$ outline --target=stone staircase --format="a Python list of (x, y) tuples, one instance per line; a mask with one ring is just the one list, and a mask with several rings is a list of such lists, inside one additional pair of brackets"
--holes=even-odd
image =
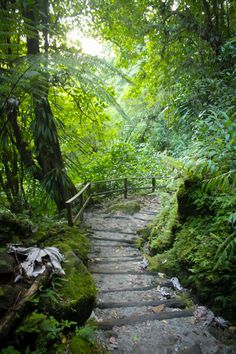
[(138, 238), (137, 230), (143, 227), (153, 219), (159, 210), (159, 199), (155, 196), (148, 196), (144, 197), (136, 197), (141, 207), (139, 212), (129, 215), (121, 211), (117, 211), (112, 214), (106, 212), (106, 205), (95, 208), (85, 213), (85, 223), (91, 227), (91, 250), (89, 255), (90, 261), (89, 268), (95, 279), (98, 288), (97, 305), (92, 315), (98, 325), (97, 338), (108, 352), (120, 354), (136, 353), (151, 354), (169, 354), (174, 353), (191, 354), (236, 353), (232, 348), (222, 344), (220, 340), (210, 334), (203, 318), (194, 316), (197, 305), (188, 306), (192, 301), (186, 301), (189, 293), (176, 290), (171, 280), (161, 273), (152, 273), (142, 267), (142, 255), (135, 245), (135, 242)]

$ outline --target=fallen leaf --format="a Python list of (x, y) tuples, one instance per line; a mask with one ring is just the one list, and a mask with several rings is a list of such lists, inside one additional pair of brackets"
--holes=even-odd
[(64, 345), (67, 341), (67, 339), (64, 335), (61, 340), (61, 341)]
[(109, 338), (109, 342), (114, 345), (117, 345), (117, 341), (116, 337), (113, 336)]
[(154, 307), (152, 307), (152, 311), (155, 313), (159, 313), (164, 310), (165, 306), (166, 305), (162, 304), (161, 305)]
[(230, 326), (229, 329), (230, 332), (232, 333), (236, 333), (236, 326)]

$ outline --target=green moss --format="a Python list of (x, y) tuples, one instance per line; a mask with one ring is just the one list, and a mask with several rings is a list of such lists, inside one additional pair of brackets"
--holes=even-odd
[(73, 336), (70, 342), (70, 344), (69, 348), (70, 354), (103, 354), (104, 352), (104, 351), (98, 344), (89, 342), (84, 339), (77, 336)]
[(60, 249), (62, 253), (64, 253), (71, 250), (83, 261), (87, 261), (87, 256), (89, 249), (89, 243), (88, 238), (87, 238), (85, 233), (80, 233), (77, 227), (71, 228), (67, 227), (64, 234), (60, 235), (60, 238), (57, 239), (54, 245)]
[(173, 249), (169, 249), (171, 250), (166, 251), (161, 254), (158, 254), (153, 257), (149, 257), (149, 270), (154, 271), (163, 272), (167, 274), (169, 276), (175, 276), (180, 273), (180, 264), (177, 259), (175, 251)]
[(79, 324), (83, 324), (90, 315), (95, 302), (96, 292), (96, 286), (93, 278), (86, 268), (87, 258), (87, 254), (89, 250), (89, 243), (85, 229), (75, 227), (69, 227), (63, 224), (52, 225), (43, 235), (42, 230), (38, 230), (35, 236), (38, 240), (41, 246), (56, 246), (65, 257), (65, 261), (62, 265), (66, 275), (62, 277), (53, 277), (52, 282), (53, 287), (44, 290), (40, 298), (40, 309), (48, 312), (57, 318), (75, 321)]
[(35, 240), (43, 246), (52, 246), (58, 247), (60, 251), (64, 254), (71, 250), (85, 263), (87, 262), (87, 256), (89, 249), (89, 242), (87, 237), (87, 233), (85, 229), (84, 230), (75, 226), (73, 227), (69, 227), (65, 225), (56, 224), (49, 229), (45, 231), (39, 229), (35, 235)]
[(47, 296), (47, 290), (43, 297), (43, 306), (45, 310), (52, 314), (57, 318), (65, 319), (75, 321), (80, 325), (84, 323), (89, 316), (94, 306), (96, 294), (96, 287), (92, 277), (83, 263), (73, 251), (70, 251), (65, 254), (65, 262), (63, 265), (65, 272), (65, 277), (58, 279), (55, 284), (54, 287), (55, 296), (51, 296)]
[(121, 211), (125, 213), (133, 215), (135, 213), (139, 211), (141, 207), (140, 202), (141, 201), (125, 201), (123, 202), (117, 203), (110, 206), (107, 210), (108, 213), (116, 212), (117, 211)]
[(169, 202), (162, 210), (160, 214), (157, 219), (151, 224), (150, 229), (150, 237), (149, 235), (150, 249), (153, 254), (166, 250), (171, 247), (174, 241), (174, 231), (179, 227), (178, 218), (178, 209), (177, 196), (178, 195), (174, 194), (169, 201)]
[(165, 205), (158, 218), (149, 226), (150, 230), (150, 234), (148, 237), (152, 256), (149, 261), (149, 269), (164, 272), (171, 276), (178, 276), (183, 286), (192, 288), (195, 292), (200, 300), (209, 306), (218, 314), (222, 315), (231, 320), (236, 321), (232, 315), (235, 311), (236, 298), (235, 291), (236, 287), (235, 272), (235, 231), (229, 223), (229, 213), (227, 208), (231, 207), (232, 199), (225, 195), (218, 197), (218, 193), (212, 194), (203, 190), (199, 184), (199, 180), (190, 179), (181, 184), (176, 193)]
[(66, 286), (62, 287), (61, 294), (67, 297), (68, 300), (72, 302), (75, 298), (79, 299), (83, 299), (89, 296), (95, 296), (96, 290), (93, 279), (87, 269), (78, 257), (73, 253), (75, 252), (70, 251), (65, 254), (66, 263), (65, 263), (64, 267), (66, 274), (66, 280), (65, 285)]

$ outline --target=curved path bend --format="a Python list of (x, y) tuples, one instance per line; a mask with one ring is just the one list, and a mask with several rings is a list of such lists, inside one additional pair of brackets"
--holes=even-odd
[(84, 214), (85, 221), (91, 228), (90, 270), (94, 277), (98, 288), (97, 305), (92, 315), (98, 324), (97, 338), (109, 353), (126, 354), (170, 354), (174, 353), (189, 354), (215, 354), (236, 353), (233, 349), (226, 346), (210, 334), (206, 325), (206, 318), (193, 316), (197, 305), (191, 306), (191, 301), (186, 301), (188, 295), (175, 289), (172, 282), (162, 273), (151, 273), (142, 267), (142, 255), (135, 245), (135, 242), (138, 238), (137, 230), (143, 227), (153, 219), (160, 209), (159, 197), (147, 196), (145, 197), (136, 197), (141, 207), (140, 211), (130, 215), (120, 211), (112, 213), (107, 211), (106, 205), (94, 208)]

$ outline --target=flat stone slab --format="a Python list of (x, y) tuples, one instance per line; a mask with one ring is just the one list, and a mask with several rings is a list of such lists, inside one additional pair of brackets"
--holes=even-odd
[(95, 255), (95, 257), (103, 257), (112, 258), (116, 256), (119, 257), (123, 257), (121, 256), (127, 257), (136, 256), (140, 257), (141, 256), (140, 252), (136, 249), (131, 247), (124, 247), (121, 245), (115, 246), (117, 247), (111, 246), (103, 247), (100, 245), (93, 244), (91, 247), (89, 254), (89, 258), (93, 257), (90, 255)]
[(114, 232), (106, 231), (95, 231), (90, 235), (90, 239), (98, 238), (110, 240), (120, 240), (135, 241), (138, 237), (139, 236), (134, 233), (130, 234)]
[(120, 289), (129, 287), (131, 288), (149, 286), (153, 284), (156, 284), (157, 280), (155, 281), (152, 276), (148, 276), (145, 274), (139, 273), (141, 274), (136, 275), (130, 274), (97, 274), (94, 276), (97, 287), (101, 290), (108, 290), (112, 288), (118, 288)]
[(106, 310), (102, 310), (96, 309), (95, 313), (99, 320), (97, 323), (97, 327), (107, 330), (111, 329), (114, 327), (119, 327), (129, 325), (133, 325), (139, 323), (143, 323), (143, 322), (156, 320), (161, 321), (169, 319), (177, 318), (192, 317), (193, 313), (191, 310), (182, 310), (178, 311), (177, 309), (172, 311), (164, 311), (160, 313), (153, 313), (151, 308), (136, 307), (130, 307), (123, 309), (117, 308), (119, 309)]
[(159, 291), (157, 291), (157, 286), (155, 285), (154, 287), (150, 289), (146, 288), (146, 290), (135, 290), (135, 288), (128, 290), (130, 291), (124, 290), (121, 295), (120, 292), (115, 291), (112, 291), (104, 293), (99, 293), (98, 296), (98, 301), (108, 302), (111, 301), (118, 302), (122, 297), (122, 300), (127, 302), (132, 301), (151, 301), (161, 299), (162, 297)]
[(120, 240), (121, 241), (112, 240), (96, 239), (92, 239), (90, 245), (91, 243), (91, 247), (93, 247), (93, 245), (101, 247), (109, 247), (113, 246), (118, 247), (122, 246), (123, 247), (130, 247), (137, 248), (134, 245), (134, 243), (129, 241), (129, 242), (124, 241)]
[[(179, 318), (156, 320), (148, 320), (141, 323), (119, 326), (113, 326), (112, 330), (109, 334), (105, 331), (97, 331), (97, 337), (113, 352), (119, 354), (172, 354), (176, 353), (180, 354), (184, 354), (184, 351), (196, 347), (200, 348), (202, 354), (231, 354), (235, 353), (231, 349), (221, 345), (215, 338), (210, 335), (206, 328), (202, 328), (202, 323), (194, 323), (193, 317), (189, 316)], [(110, 337), (113, 336), (116, 340), (117, 348), (113, 350), (110, 344)], [(199, 354), (199, 352), (188, 351), (188, 354)]]
[(96, 264), (100, 264), (117, 263), (121, 263), (134, 262), (138, 263), (138, 262), (142, 261), (143, 258), (138, 256), (130, 256), (124, 257), (115, 256), (111, 257), (99, 257), (91, 259), (91, 265)]
[(140, 257), (139, 261), (135, 261), (134, 259), (129, 259), (125, 261), (120, 259), (112, 262), (111, 261), (106, 263), (105, 261), (101, 262), (96, 262), (90, 263), (90, 265), (89, 267), (91, 272), (93, 273), (94, 271), (99, 272), (105, 272), (112, 271), (116, 272), (135, 271), (139, 271), (139, 264), (142, 259)]
[(136, 301), (132, 300), (131, 301), (117, 302), (107, 302), (101, 301), (97, 303), (97, 308), (102, 309), (120, 308), (135, 307), (156, 307), (162, 305), (166, 307), (181, 308), (185, 308), (186, 306), (185, 302), (184, 301), (179, 299), (175, 299), (171, 300), (172, 299), (164, 300), (157, 299), (153, 300), (144, 300), (140, 301), (140, 300)]

